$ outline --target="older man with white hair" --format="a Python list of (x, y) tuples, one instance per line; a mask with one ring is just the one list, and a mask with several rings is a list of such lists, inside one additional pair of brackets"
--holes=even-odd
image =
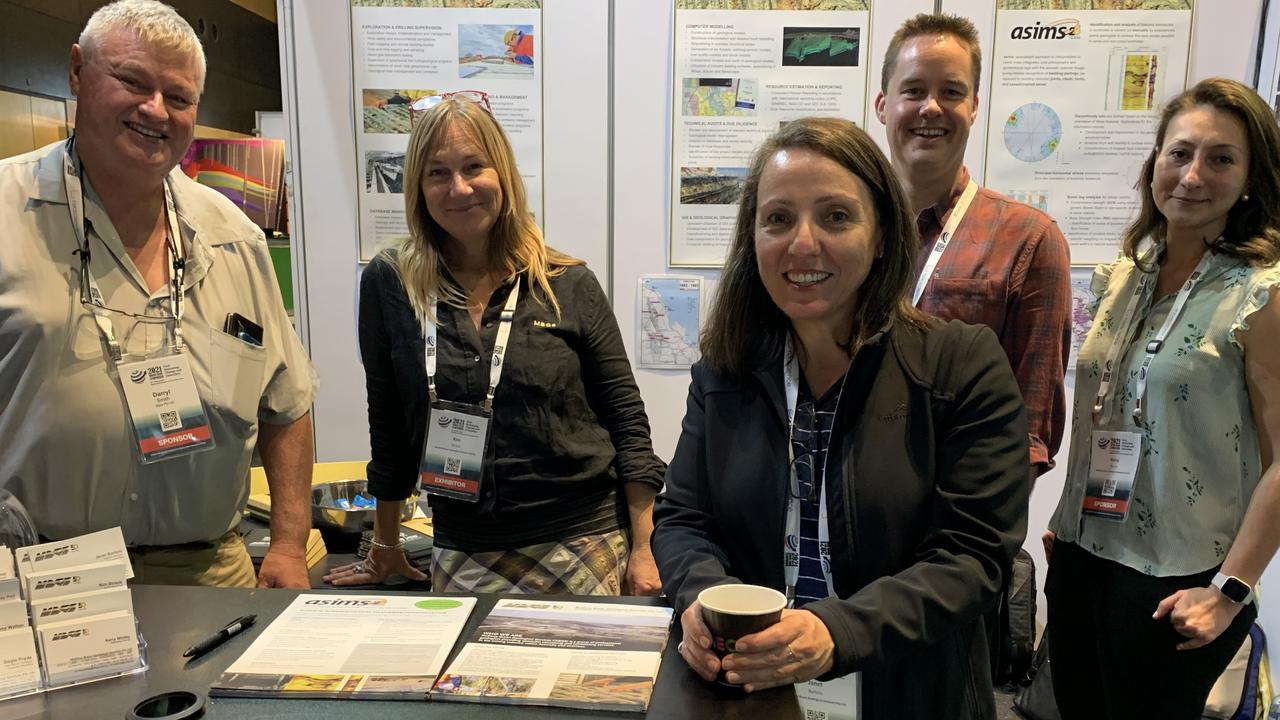
[(206, 70), (203, 50), (190, 25), (169, 6), (150, 0), (120, 0), (95, 11), (70, 53), (70, 85), (77, 98), (76, 131), (69, 140), (0, 162), (0, 450), (0, 484), (18, 496), (31, 512), (41, 535), (54, 540), (117, 525), (123, 528), (138, 582), (252, 586), (256, 575), (236, 527), (248, 495), (248, 470), (255, 441), (266, 468), (273, 501), (272, 544), (256, 580), (258, 586), (309, 587), (305, 554), (313, 444), (309, 411), (315, 388), (314, 370), (285, 313), (262, 232), (223, 196), (192, 181), (176, 168), (192, 140)]

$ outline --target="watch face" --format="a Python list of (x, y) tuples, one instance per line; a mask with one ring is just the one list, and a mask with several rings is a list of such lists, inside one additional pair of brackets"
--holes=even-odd
[(1248, 596), (1250, 591), (1249, 587), (1245, 583), (1234, 577), (1226, 577), (1220, 588), (1224, 596), (1236, 603), (1243, 603)]

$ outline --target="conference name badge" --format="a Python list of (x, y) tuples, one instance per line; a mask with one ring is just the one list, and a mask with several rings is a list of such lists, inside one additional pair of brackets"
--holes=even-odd
[(431, 406), (420, 469), (420, 483), (423, 490), (430, 494), (474, 502), (479, 500), (491, 415), (479, 406), (439, 401)]
[(1143, 435), (1139, 432), (1123, 431), (1094, 430), (1091, 434), (1089, 476), (1082, 508), (1083, 515), (1122, 522), (1129, 514), (1131, 497), (1142, 452)]
[(838, 678), (823, 682), (812, 680), (794, 685), (797, 699), (805, 718), (825, 718), (825, 720), (861, 720), (861, 673), (854, 673)]
[(184, 354), (171, 354), (154, 358), (117, 365), (119, 375), (142, 461), (149, 463), (211, 449), (215, 445), (209, 422), (193, 378), (188, 356)]

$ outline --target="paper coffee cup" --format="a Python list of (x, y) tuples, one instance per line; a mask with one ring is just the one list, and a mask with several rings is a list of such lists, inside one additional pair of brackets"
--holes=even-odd
[[(767, 587), (745, 584), (725, 584), (704, 589), (698, 596), (703, 620), (712, 634), (712, 650), (721, 658), (736, 651), (736, 643), (740, 638), (763, 630), (778, 622), (786, 605), (786, 597), (783, 593)], [(722, 683), (729, 685), (722, 671), (717, 680)]]

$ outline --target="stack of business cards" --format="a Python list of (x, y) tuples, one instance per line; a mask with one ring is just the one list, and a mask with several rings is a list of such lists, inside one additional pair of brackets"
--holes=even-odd
[(51, 685), (65, 684), (131, 670), (138, 667), (139, 651), (133, 612), (122, 610), (68, 620), (42, 624), (37, 629), (47, 682)]
[(40, 669), (34, 638), (29, 622), (27, 605), (21, 598), (19, 592), (19, 580), (15, 573), (14, 557), (10, 548), (0, 545), (0, 696), (24, 692), (38, 688), (41, 682)]
[(119, 561), (104, 561), (75, 566), (30, 572), (26, 577), (27, 597), (30, 602), (47, 600), (67, 595), (126, 587), (126, 564)]
[(133, 574), (120, 527), (109, 529), (72, 538), (25, 547), (18, 550), (17, 556), (18, 572), (25, 590), (27, 576), (33, 572), (58, 569), (104, 562), (123, 562), (126, 579), (132, 578)]
[(40, 666), (31, 628), (24, 623), (22, 626), (0, 631), (0, 696), (8, 695), (35, 690), (41, 686)]
[(0, 603), (15, 600), (21, 601), (21, 586), (20, 579), (16, 573), (13, 552), (6, 546), (0, 544)]
[[(133, 613), (132, 597), (128, 587), (117, 587), (49, 598), (41, 600), (33, 600), (30, 605), (32, 623), (37, 629), (49, 622), (60, 622), (79, 619), (96, 615), (122, 611)], [(4, 627), (0, 620), (0, 628)]]

